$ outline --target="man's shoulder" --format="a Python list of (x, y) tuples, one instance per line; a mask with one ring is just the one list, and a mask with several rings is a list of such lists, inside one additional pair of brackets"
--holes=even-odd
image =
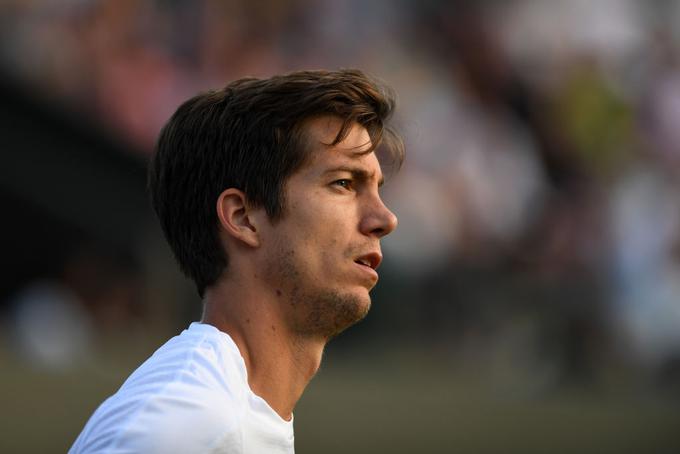
[(194, 387), (173, 383), (164, 391), (148, 398), (140, 409), (121, 427), (116, 435), (115, 446), (129, 448), (133, 452), (163, 453), (168, 452), (195, 452), (199, 449), (208, 451), (218, 444), (224, 446), (227, 439), (232, 452), (239, 452), (242, 445), (242, 406), (228, 394), (204, 387)]
[(227, 335), (205, 325), (193, 323), (189, 329), (172, 338), (161, 347), (134, 372), (122, 386), (119, 393), (157, 392), (164, 386), (175, 386), (188, 389), (206, 388), (233, 394), (242, 393), (247, 381), (245, 367), (237, 347)]
[(100, 447), (125, 447), (137, 452), (190, 452), (201, 446), (207, 449), (217, 443), (224, 444), (225, 439), (233, 446), (240, 446), (240, 432), (242, 414), (244, 410), (246, 380), (240, 363), (241, 359), (229, 343), (207, 331), (205, 336), (190, 329), (172, 339), (160, 348), (130, 376), (120, 389), (100, 406), (85, 427), (72, 452), (82, 452), (78, 447)]

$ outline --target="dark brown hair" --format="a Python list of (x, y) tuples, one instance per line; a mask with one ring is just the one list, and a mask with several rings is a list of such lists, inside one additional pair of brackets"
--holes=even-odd
[(218, 239), (216, 202), (221, 192), (230, 187), (242, 190), (252, 206), (263, 206), (273, 221), (282, 216), (284, 206), (283, 189), (286, 180), (304, 164), (311, 147), (306, 146), (304, 126), (307, 120), (324, 115), (332, 115), (342, 120), (342, 125), (331, 146), (340, 143), (349, 132), (352, 124), (357, 123), (366, 128), (374, 148), (379, 147), (387, 152), (393, 165), (400, 166), (404, 152), (402, 141), (394, 131), (385, 124), (394, 110), (394, 96), (392, 90), (355, 69), (334, 71), (300, 71), (265, 79), (245, 78), (233, 82), (222, 89), (199, 94), (182, 104), (161, 131), (149, 172), (149, 187), (152, 203), (167, 239), (183, 272), (194, 281), (202, 297), (206, 287), (214, 284), (227, 266), (228, 258)]

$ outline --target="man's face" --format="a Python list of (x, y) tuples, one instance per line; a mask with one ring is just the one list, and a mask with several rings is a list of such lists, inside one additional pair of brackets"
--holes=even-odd
[(292, 330), (300, 334), (330, 338), (363, 318), (370, 308), (369, 292), (378, 280), (377, 267), (381, 260), (380, 239), (394, 230), (397, 224), (396, 216), (382, 203), (378, 190), (382, 182), (382, 174), (376, 154), (364, 152), (371, 146), (369, 135), (363, 127), (355, 125), (342, 143), (332, 147), (325, 145), (332, 142), (340, 127), (340, 121), (329, 116), (310, 121), (307, 130), (310, 140), (311, 154), (305, 166), (290, 177), (284, 188), (284, 210), (282, 218), (273, 224), (267, 223), (262, 233), (261, 266), (268, 283), (272, 285), (282, 304), (281, 309)]

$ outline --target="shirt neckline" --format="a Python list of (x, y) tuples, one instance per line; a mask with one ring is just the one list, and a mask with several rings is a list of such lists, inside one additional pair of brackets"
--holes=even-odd
[(291, 436), (295, 414), (291, 414), (291, 420), (286, 420), (279, 415), (269, 404), (266, 400), (254, 392), (250, 387), (248, 380), (248, 374), (245, 362), (237, 345), (228, 333), (220, 330), (213, 325), (201, 322), (192, 322), (187, 331), (200, 331), (213, 334), (218, 336), (236, 356), (238, 359), (245, 387), (249, 393), (249, 397), (262, 404), (276, 424), (281, 424), (290, 430)]

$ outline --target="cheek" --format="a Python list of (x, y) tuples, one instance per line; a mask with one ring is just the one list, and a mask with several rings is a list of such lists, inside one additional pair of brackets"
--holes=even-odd
[(287, 227), (286, 236), (292, 240), (292, 244), (297, 245), (296, 249), (312, 260), (312, 256), (323, 259), (336, 257), (344, 252), (342, 248), (347, 248), (353, 241), (355, 232), (358, 228), (357, 216), (351, 207), (336, 198), (328, 197), (326, 193), (312, 192), (304, 201), (297, 200), (290, 205), (290, 213), (295, 213)]
[(310, 274), (315, 275), (320, 279), (330, 275), (337, 271), (345, 255), (346, 246), (342, 239), (327, 229), (320, 229), (317, 231), (311, 232), (307, 232), (307, 236), (301, 236), (300, 241), (297, 242), (297, 247), (298, 257), (305, 262), (302, 265), (309, 269)]

